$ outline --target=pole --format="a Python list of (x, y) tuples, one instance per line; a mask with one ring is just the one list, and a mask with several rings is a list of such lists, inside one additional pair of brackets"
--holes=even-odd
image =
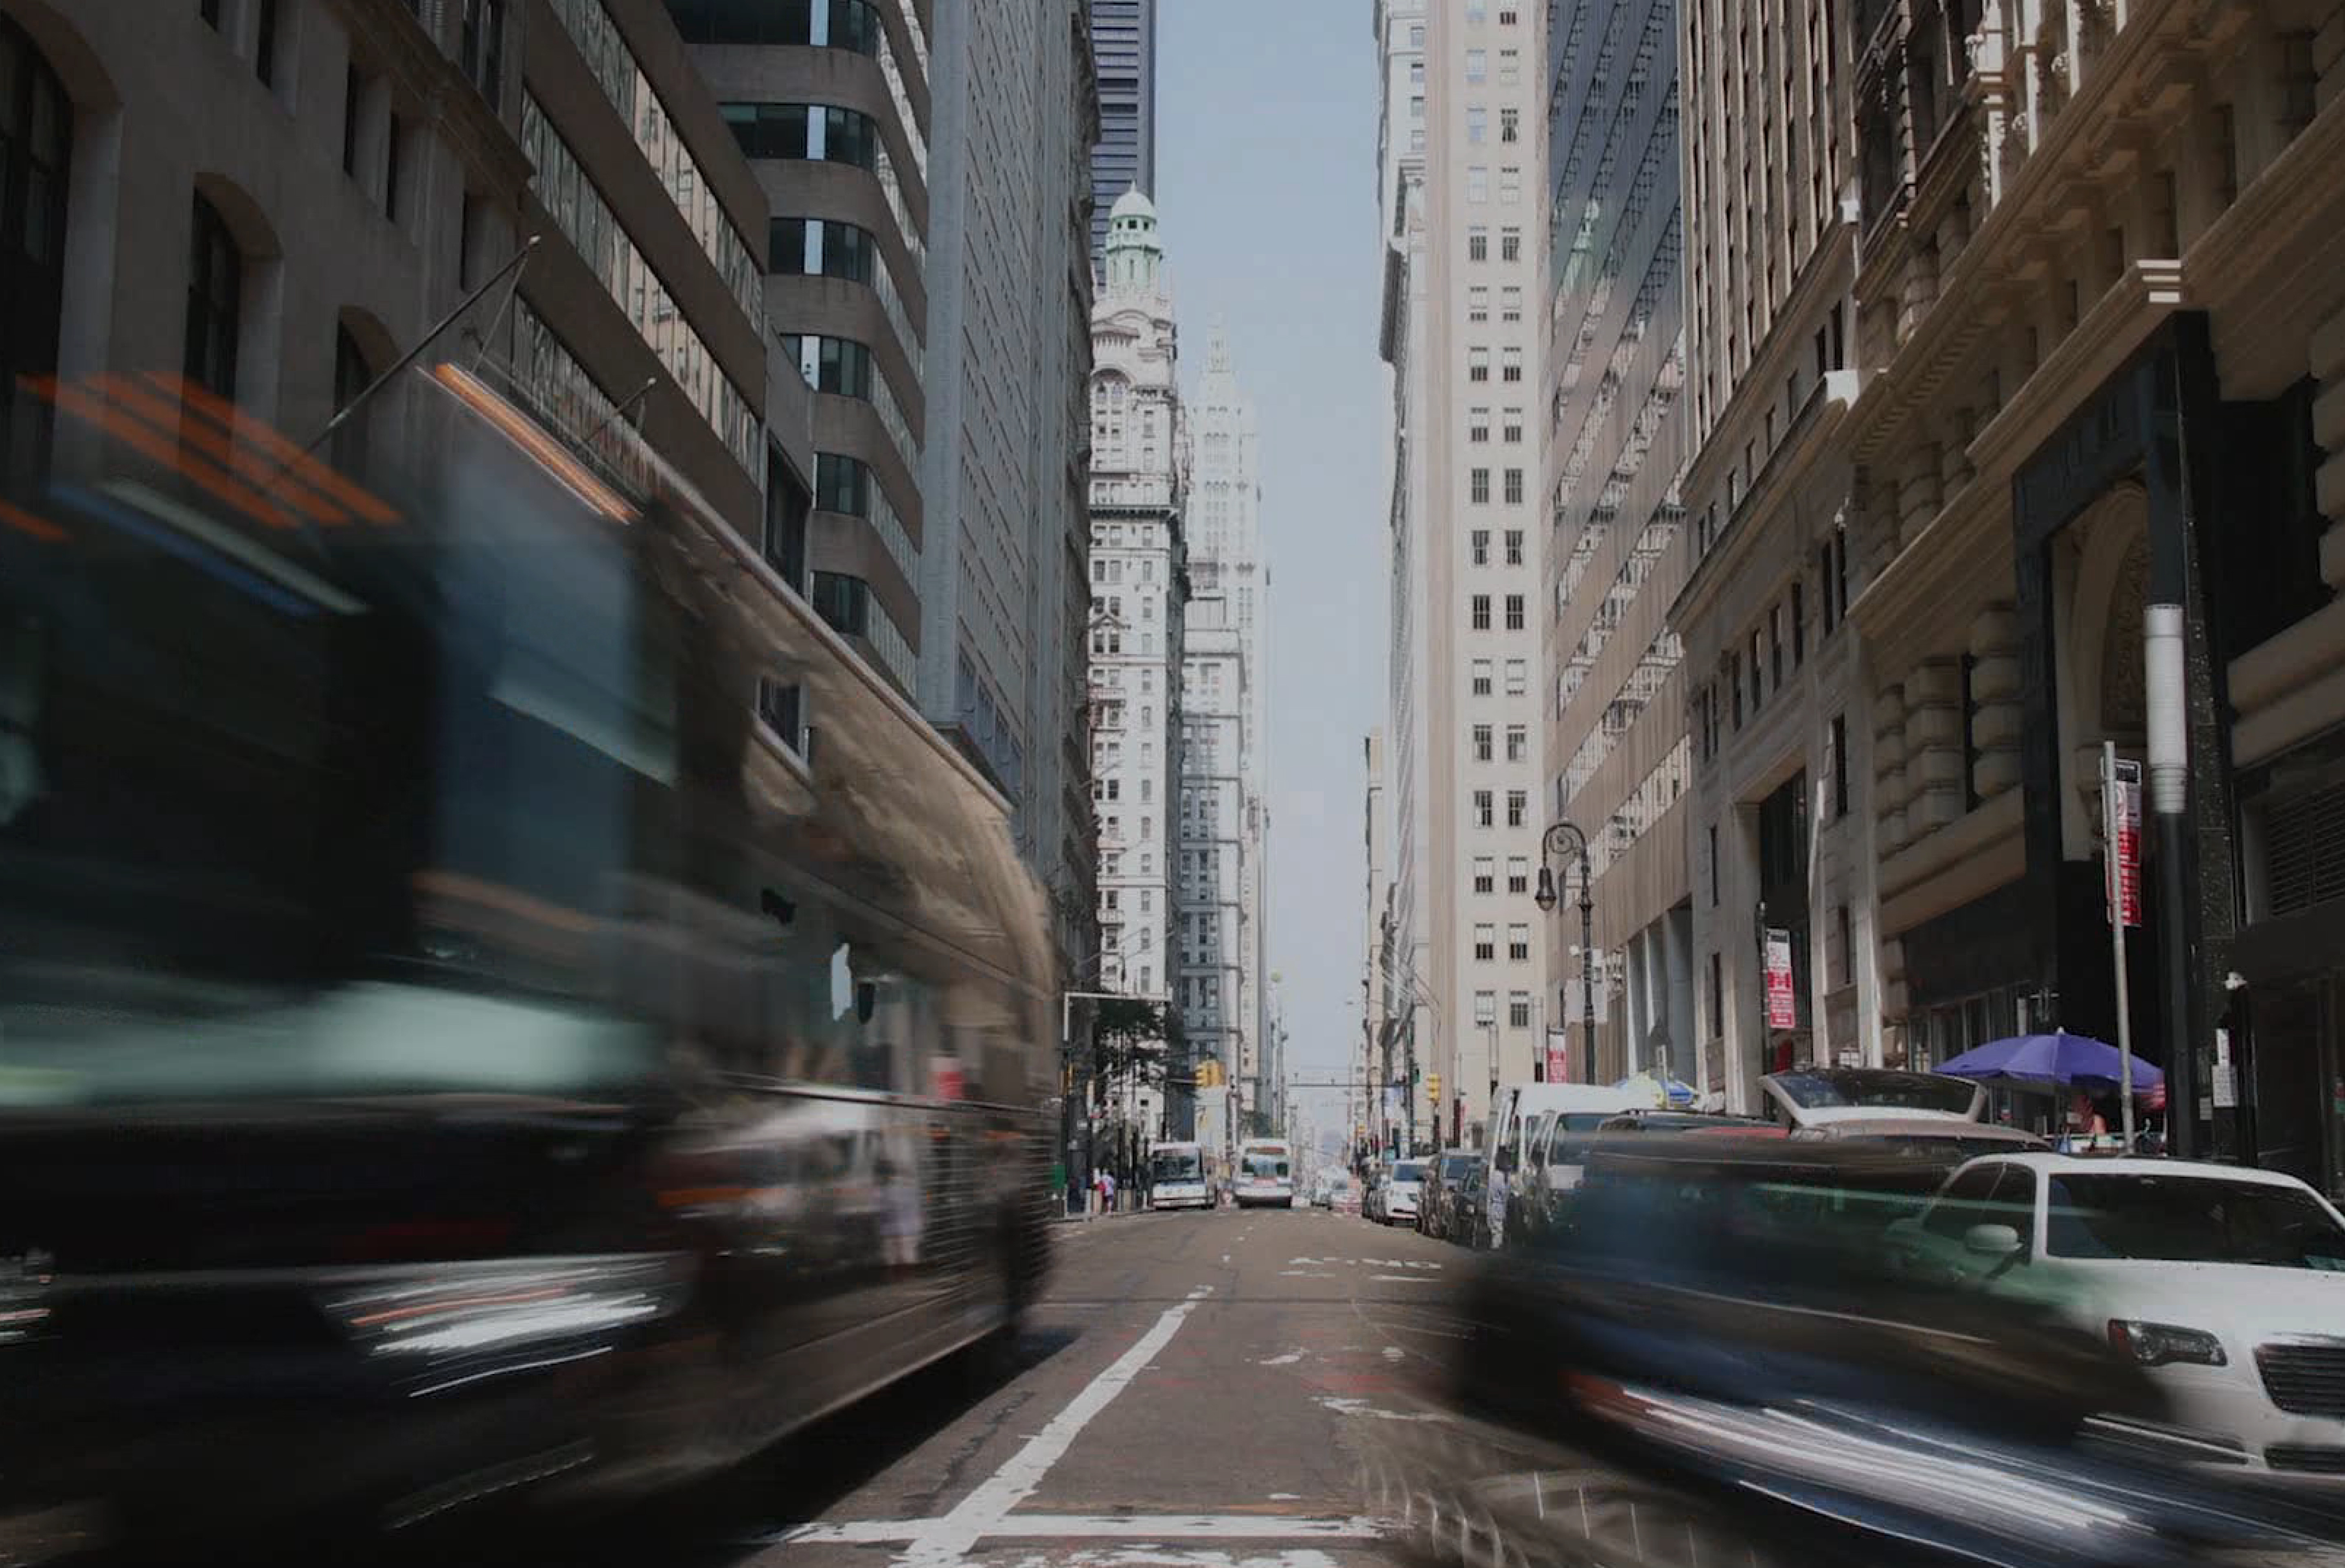
[(2197, 1155), (2198, 1075), (2190, 1017), (2192, 959), (2188, 939), (2188, 879), (2185, 864), (2185, 811), (2188, 784), (2185, 620), (2180, 603), (2151, 603), (2144, 611), (2148, 804), (2157, 822), (2164, 970), (2167, 988), (2166, 1026), (2168, 1150), (2180, 1158)]
[(2119, 835), (2123, 808), (2118, 801), (2115, 742), (2104, 741), (2102, 759), (2103, 820), (2108, 911), (2112, 937), (2117, 1044), (2120, 1054), (2121, 1118), (2125, 1152), (2135, 1151), (2136, 1116), (2134, 1108), (2126, 928)]
[(1594, 988), (1592, 923), (1592, 904), (1588, 846), (1583, 837), (1580, 848), (1580, 879), (1579, 909), (1581, 919), (1582, 995), (1584, 1047), (1584, 1081), (1592, 1087), (1598, 1081), (1596, 1024), (1593, 1003)]

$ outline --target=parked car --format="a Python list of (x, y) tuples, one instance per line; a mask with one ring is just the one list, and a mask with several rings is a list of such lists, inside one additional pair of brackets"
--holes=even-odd
[(1469, 1161), (1462, 1179), (1450, 1189), (1451, 1210), (1444, 1232), (1448, 1240), (1478, 1251), (1493, 1245), (1487, 1202), (1489, 1167), (1487, 1156), (1477, 1153), (1468, 1156)]
[(1888, 1117), (1917, 1121), (1935, 1119), (1982, 1122), (1987, 1102), (1985, 1087), (1971, 1080), (1935, 1074), (1882, 1068), (1816, 1067), (1765, 1075), (1761, 1081), (1765, 1118), (1792, 1128), (1821, 1127), (1849, 1119)]
[(1387, 1224), (1417, 1224), (1429, 1161), (1412, 1159), (1398, 1162), (1388, 1171), (1379, 1190), (1377, 1210), (1374, 1217)]
[(1422, 1189), (1419, 1229), (1422, 1233), (1437, 1239), (1447, 1239), (1459, 1190), (1480, 1155), (1470, 1149), (1451, 1148), (1426, 1160), (1427, 1179)]
[(1929, 1284), (1951, 1284), (2043, 1305), (2131, 1357), (2168, 1399), (2179, 1444), (2195, 1456), (2227, 1467), (2345, 1475), (2345, 1216), (2300, 1179), (2278, 1172), (2198, 1162), (2024, 1152), (1976, 1158), (1956, 1169), (1924, 1214), (1893, 1227), (1886, 1239), (1893, 1268)]

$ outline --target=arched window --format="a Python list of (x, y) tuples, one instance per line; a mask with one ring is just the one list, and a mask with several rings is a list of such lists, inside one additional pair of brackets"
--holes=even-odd
[[(358, 339), (347, 326), (337, 326), (333, 378), (333, 407), (337, 416), (351, 407), (374, 379)], [(336, 464), (348, 471), (362, 471), (367, 455), (365, 411), (361, 410), (335, 431), (332, 452)]]
[(229, 401), (236, 397), (237, 348), (239, 329), (243, 268), (241, 254), (225, 221), (208, 200), (199, 194), (194, 197), (186, 330), (184, 370), (188, 379)]
[(5, 16), (0, 16), (0, 474), (31, 473), (46, 466), (49, 428), (46, 405), (18, 391), (18, 377), (52, 377), (57, 370), (58, 325), (63, 314), (63, 258), (72, 109), (61, 82), (25, 34)]

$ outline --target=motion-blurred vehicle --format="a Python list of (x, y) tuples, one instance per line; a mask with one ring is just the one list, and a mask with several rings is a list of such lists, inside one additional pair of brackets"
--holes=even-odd
[(1156, 1144), (1150, 1154), (1152, 1183), (1149, 1189), (1149, 1205), (1153, 1209), (1211, 1209), (1213, 1201), (1201, 1146), (1192, 1141)]
[(1892, 1264), (1909, 1278), (2044, 1303), (2138, 1363), (2170, 1401), (2185, 1454), (2211, 1463), (2345, 1476), (2345, 1217), (2303, 1181), (2279, 1172), (2207, 1163), (2035, 1153), (1978, 1158), (1956, 1170), (1925, 1213), (1893, 1226), (1887, 1239)]
[(1295, 1207), (1296, 1196), (1291, 1146), (1281, 1140), (1248, 1140), (1240, 1146), (1233, 1182), (1234, 1199), (1238, 1207)]
[(1755, 1120), (1700, 1113), (1658, 1110), (1643, 1107), (1628, 1109), (1556, 1109), (1536, 1118), (1525, 1135), (1516, 1173), (1508, 1244), (1529, 1242), (1568, 1226), (1568, 1210), (1583, 1177), (1585, 1154), (1590, 1140), (1601, 1132), (1654, 1128), (1761, 1133), (1770, 1130), (1768, 1125)]
[(1427, 1162), (1416, 1159), (1397, 1161), (1390, 1169), (1380, 1189), (1376, 1218), (1386, 1224), (1416, 1224), (1425, 1187)]
[[(1882, 1215), (1915, 1201), (1915, 1173), (1931, 1162), (1895, 1147), (1672, 1133), (1608, 1135), (1590, 1151), (1572, 1234), (1483, 1259), (1468, 1272), (1459, 1308), (1467, 1323), (1446, 1375), (1456, 1427), (1418, 1456), (1425, 1471), (1469, 1462), (1477, 1431), (1508, 1432), (1528, 1486), (1462, 1471), (1427, 1487), (1433, 1518), (1465, 1519), (1498, 1561), (1742, 1562), (1861, 1568), (1994, 1563), (2017, 1568), (2334, 1561), (2298, 1553), (2345, 1540), (2345, 1521), (2329, 1500), (2215, 1490), (2142, 1438), (2168, 1429), (2170, 1403), (2139, 1362), (2043, 1303), (1934, 1286), (1886, 1268)], [(1615, 1555), (1586, 1553), (1588, 1475), (1606, 1475), (1641, 1509)]]
[(1985, 1087), (1973, 1080), (1897, 1069), (1817, 1066), (1766, 1075), (1760, 1081), (1765, 1118), (1791, 1128), (1817, 1128), (1849, 1119), (1892, 1118), (1917, 1122), (1934, 1120), (1982, 1123), (1987, 1104)]
[(1385, 1205), (1390, 1182), (1390, 1168), (1379, 1163), (1369, 1166), (1362, 1179), (1360, 1210), (1363, 1217), (1374, 1222), (1385, 1222)]
[(1447, 1212), (1442, 1233), (1445, 1239), (1476, 1251), (1492, 1246), (1487, 1198), (1489, 1167), (1487, 1156), (1477, 1151), (1468, 1155), (1461, 1179), (1446, 1189)]
[(1418, 1229), (1428, 1237), (1438, 1239), (1449, 1239), (1451, 1222), (1459, 1204), (1458, 1193), (1479, 1158), (1477, 1152), (1467, 1148), (1450, 1148), (1425, 1158), (1427, 1178), (1422, 1190)]
[[(17, 1549), (10, 1521), (71, 1515), (82, 1544), (155, 1528), (180, 1553), (287, 1526), (418, 1527), (482, 1503), (631, 1494), (732, 1462), (821, 1413), (1011, 1324), (1046, 1266), (1054, 970), (1041, 892), (1020, 864), (1001, 799), (743, 539), (635, 446), (627, 470), (589, 464), (471, 373), (446, 365), (402, 381), (403, 440), (368, 477), (327, 469), (197, 388), (126, 379), (86, 393), (122, 424), (169, 410), (171, 436), (109, 477), (14, 493), (0, 540), (0, 644), (25, 685), (10, 772), (40, 786), (0, 805), (0, 1559)], [(164, 459), (229, 441), (254, 454), (236, 485), (200, 488)]]

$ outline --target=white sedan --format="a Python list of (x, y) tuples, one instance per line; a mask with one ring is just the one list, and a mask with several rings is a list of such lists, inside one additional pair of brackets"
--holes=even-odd
[(1976, 1158), (1955, 1171), (1924, 1213), (1891, 1228), (1888, 1237), (1894, 1266), (1925, 1276), (2039, 1300), (2137, 1361), (2165, 1392), (2198, 1457), (2216, 1463), (2303, 1473), (2345, 1474), (2345, 1216), (2295, 1177), (2247, 1168), (2160, 1159), (2075, 1158), (2047, 1152)]

